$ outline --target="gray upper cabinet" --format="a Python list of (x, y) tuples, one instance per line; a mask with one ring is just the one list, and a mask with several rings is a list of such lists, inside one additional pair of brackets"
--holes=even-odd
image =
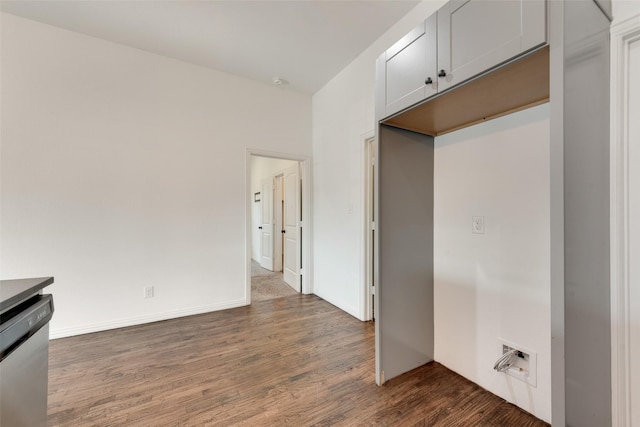
[(379, 118), (388, 116), (400, 111), (436, 93), (437, 89), (436, 43), (437, 29), (437, 18), (435, 14), (397, 42), (378, 58), (377, 68), (379, 81), (377, 86), (385, 93), (379, 93), (377, 109), (377, 114)]
[(445, 90), (494, 67), (546, 42), (546, 5), (544, 0), (451, 0), (437, 12), (439, 92)]
[(446, 90), (513, 59), (528, 51), (547, 43), (547, 21), (546, 0), (451, 0), (438, 11), (383, 53), (378, 59), (376, 65), (377, 78), (376, 91), (376, 118), (380, 120), (391, 116), (436, 94)]

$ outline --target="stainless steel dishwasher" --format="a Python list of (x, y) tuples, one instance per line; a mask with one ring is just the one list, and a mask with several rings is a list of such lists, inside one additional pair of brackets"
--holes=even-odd
[(53, 278), (38, 278), (0, 281), (0, 427), (44, 427), (47, 423), (48, 363), (49, 323), (54, 311), (52, 295), (42, 295), (41, 289), (53, 282)]

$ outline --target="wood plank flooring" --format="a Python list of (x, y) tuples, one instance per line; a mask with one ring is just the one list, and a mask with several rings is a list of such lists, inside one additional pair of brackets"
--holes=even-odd
[(546, 424), (436, 363), (429, 364), (389, 381), (382, 387), (376, 386), (374, 376), (374, 324), (360, 322), (315, 296), (297, 295), (268, 301), (256, 302), (252, 306), (51, 341), (49, 388), (49, 426), (439, 426), (542, 426)]

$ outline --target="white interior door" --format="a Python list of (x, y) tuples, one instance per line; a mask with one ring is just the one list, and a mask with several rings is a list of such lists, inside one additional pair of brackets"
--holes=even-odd
[(284, 202), (283, 185), (284, 175), (279, 175), (275, 177), (275, 191), (273, 200), (274, 212), (274, 219), (275, 225), (273, 259), (273, 271), (279, 272), (283, 271), (283, 245), (284, 235), (279, 231), (284, 229), (283, 218)]
[(265, 178), (261, 181), (261, 224), (259, 228), (261, 232), (261, 249), (260, 264), (262, 268), (273, 271), (273, 259), (274, 237), (274, 215), (273, 202), (274, 186), (273, 177)]
[(283, 271), (284, 281), (297, 291), (301, 292), (300, 269), (300, 228), (301, 210), (299, 169), (299, 165), (297, 164), (285, 170), (284, 175), (284, 213), (282, 234), (284, 234), (283, 244), (284, 256), (284, 262)]

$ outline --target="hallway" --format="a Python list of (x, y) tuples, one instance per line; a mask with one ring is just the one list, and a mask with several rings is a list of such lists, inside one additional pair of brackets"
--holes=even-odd
[(251, 262), (251, 301), (262, 301), (274, 299), (297, 294), (298, 293), (283, 281), (283, 272), (274, 272), (261, 268), (259, 264), (253, 260)]

